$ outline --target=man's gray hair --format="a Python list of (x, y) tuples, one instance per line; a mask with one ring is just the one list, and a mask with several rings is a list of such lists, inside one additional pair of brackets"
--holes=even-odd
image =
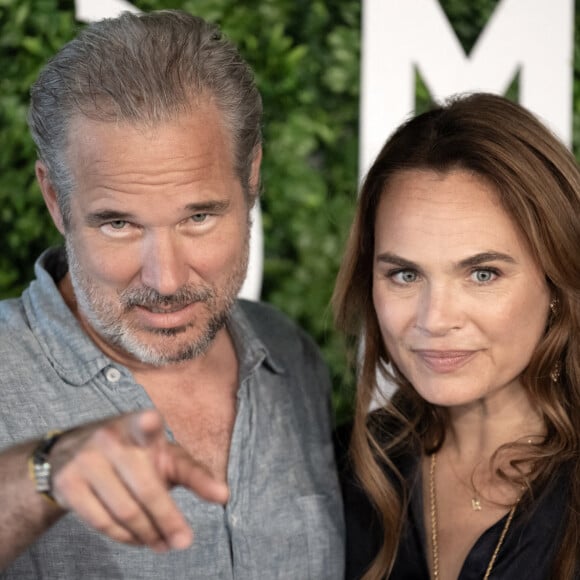
[(40, 159), (46, 165), (66, 226), (70, 219), (70, 195), (74, 185), (66, 157), (71, 120), (80, 115), (102, 122), (128, 122), (148, 125), (171, 120), (194, 109), (201, 99), (212, 100), (220, 111), (224, 125), (232, 140), (235, 169), (250, 203), (257, 194), (250, 186), (251, 165), (261, 143), (262, 104), (252, 71), (233, 44), (222, 36), (218, 28), (200, 18), (179, 10), (163, 10), (142, 14), (124, 13), (118, 18), (104, 20), (88, 25), (47, 63), (32, 88), (28, 122)]

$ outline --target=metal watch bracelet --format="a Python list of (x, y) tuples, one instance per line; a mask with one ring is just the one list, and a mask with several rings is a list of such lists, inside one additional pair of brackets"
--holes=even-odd
[(49, 431), (38, 443), (30, 455), (28, 461), (30, 477), (34, 484), (37, 492), (54, 505), (56, 502), (51, 492), (52, 488), (51, 476), (52, 472), (51, 465), (49, 459), (49, 454), (52, 449), (64, 432), (62, 431)]

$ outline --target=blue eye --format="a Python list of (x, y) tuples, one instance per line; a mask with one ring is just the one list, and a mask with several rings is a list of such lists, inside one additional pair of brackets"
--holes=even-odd
[(475, 282), (484, 284), (492, 281), (497, 278), (498, 272), (493, 269), (487, 268), (485, 269), (478, 269), (473, 271), (471, 275), (472, 278)]
[(198, 213), (200, 214), (195, 214), (191, 216), (191, 220), (196, 223), (202, 223), (207, 220), (208, 214), (206, 213)]
[(418, 277), (417, 271), (409, 270), (400, 270), (390, 273), (389, 276), (390, 278), (397, 283), (402, 284), (410, 284), (416, 281)]
[(127, 224), (127, 222), (123, 220), (115, 220), (110, 222), (109, 223), (110, 227), (113, 229), (119, 230), (124, 228)]

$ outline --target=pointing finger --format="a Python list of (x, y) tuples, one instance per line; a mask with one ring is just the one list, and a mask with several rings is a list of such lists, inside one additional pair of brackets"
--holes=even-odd
[(142, 412), (133, 414), (129, 416), (129, 436), (133, 442), (142, 447), (148, 447), (161, 437), (164, 437), (164, 428), (163, 421), (159, 413), (153, 410), (147, 410)]

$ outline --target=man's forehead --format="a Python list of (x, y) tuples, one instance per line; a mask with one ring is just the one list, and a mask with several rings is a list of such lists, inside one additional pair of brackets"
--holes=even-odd
[(104, 121), (78, 115), (71, 120), (68, 143), (68, 156), (70, 160), (89, 157), (91, 164), (103, 161), (115, 163), (127, 158), (137, 161), (142, 158), (155, 162), (159, 159), (172, 159), (176, 161), (205, 156), (219, 157), (222, 162), (234, 164), (232, 140), (222, 124), (220, 114), (213, 105), (209, 104), (203, 110), (199, 109), (185, 113), (180, 117), (152, 123), (139, 121)]

